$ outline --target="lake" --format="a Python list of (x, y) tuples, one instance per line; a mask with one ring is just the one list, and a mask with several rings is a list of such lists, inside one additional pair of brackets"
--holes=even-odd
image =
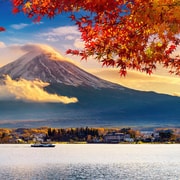
[(180, 180), (180, 144), (159, 144), (155, 145), (149, 144), (79, 144), (60, 144), (53, 148), (33, 148), (28, 144), (24, 145), (8, 144), (0, 144), (0, 179), (3, 180), (82, 180), (80, 179), (87, 180), (135, 180)]

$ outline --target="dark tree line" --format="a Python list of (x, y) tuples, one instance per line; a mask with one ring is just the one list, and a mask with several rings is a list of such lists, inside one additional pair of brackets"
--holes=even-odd
[(87, 128), (76, 128), (62, 129), (64, 128), (57, 129), (53, 128), (49, 128), (48, 131), (46, 138), (47, 139), (51, 139), (53, 141), (57, 141), (62, 142), (62, 141), (66, 142), (75, 141), (87, 141), (89, 137), (94, 138), (98, 138), (99, 136), (98, 129), (91, 128), (85, 127)]
[(160, 142), (171, 141), (175, 140), (176, 139), (173, 131), (168, 129), (166, 130), (161, 130), (159, 133), (159, 138)]

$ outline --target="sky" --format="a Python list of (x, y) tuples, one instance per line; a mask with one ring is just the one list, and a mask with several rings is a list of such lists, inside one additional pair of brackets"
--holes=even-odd
[[(34, 44), (51, 46), (63, 56), (66, 58), (69, 58), (80, 67), (93, 74), (104, 79), (117, 83), (130, 88), (145, 91), (154, 91), (158, 93), (163, 93), (178, 96), (180, 96), (180, 77), (170, 75), (167, 70), (160, 68), (151, 76), (141, 73), (133, 71), (129, 71), (127, 77), (120, 77), (117, 68), (102, 68), (100, 64), (93, 59), (92, 58), (87, 61), (80, 61), (79, 57), (68, 55), (65, 53), (67, 49), (80, 49), (83, 47), (83, 43), (80, 38), (80, 34), (77, 29), (77, 28), (69, 18), (68, 18), (70, 14), (66, 13), (59, 15), (52, 19), (43, 18), (40, 23), (33, 23), (33, 19), (29, 19), (22, 13), (16, 14), (12, 14), (12, 8), (9, 2), (0, 0), (0, 26), (6, 27), (6, 31), (0, 33), (0, 67), (6, 64), (15, 60), (28, 51), (21, 48), (28, 44)], [(180, 48), (176, 53), (180, 54)]]

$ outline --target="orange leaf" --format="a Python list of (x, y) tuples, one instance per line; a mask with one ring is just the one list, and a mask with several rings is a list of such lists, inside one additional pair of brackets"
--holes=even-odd
[(16, 7), (14, 7), (12, 11), (14, 14), (18, 13), (19, 11), (20, 10)]

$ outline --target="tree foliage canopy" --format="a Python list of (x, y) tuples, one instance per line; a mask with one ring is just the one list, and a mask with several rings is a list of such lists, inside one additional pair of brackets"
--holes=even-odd
[[(17, 13), (23, 11), (30, 18), (34, 18), (35, 21), (40, 21), (42, 17), (47, 16), (48, 18), (52, 18), (57, 15), (63, 12), (71, 12), (70, 18), (74, 21), (81, 33), (81, 37), (84, 43), (84, 50), (67, 50), (67, 53), (81, 56), (82, 59), (86, 59), (91, 56), (95, 58), (104, 65), (116, 67), (120, 68), (120, 75), (126, 76), (127, 69), (133, 69), (151, 74), (158, 64), (160, 64), (166, 67), (170, 68), (170, 72), (180, 76), (180, 55), (173, 55), (173, 54), (180, 42), (180, 0), (97, 0), (37, 0), (12, 0), (13, 4), (13, 13)], [(75, 13), (81, 10), (87, 12), (87, 15), (80, 16)]]

